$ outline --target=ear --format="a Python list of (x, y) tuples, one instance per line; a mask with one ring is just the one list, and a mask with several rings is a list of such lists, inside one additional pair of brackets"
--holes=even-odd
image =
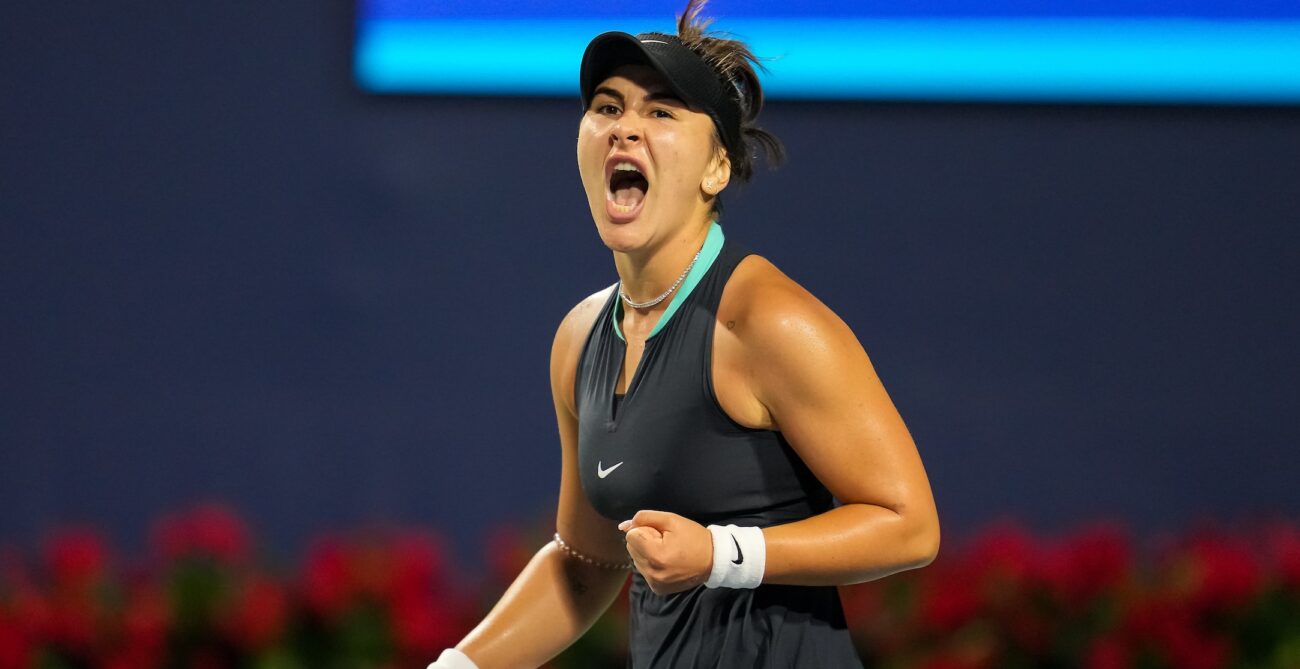
[(731, 164), (725, 148), (719, 146), (715, 151), (714, 155), (704, 173), (701, 187), (704, 193), (710, 197), (715, 196), (728, 186), (731, 174)]

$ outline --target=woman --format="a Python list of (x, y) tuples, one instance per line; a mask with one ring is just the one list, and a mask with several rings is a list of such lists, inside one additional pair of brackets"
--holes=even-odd
[(585, 109), (576, 146), (579, 170), (598, 233), (612, 252), (620, 282), (583, 300), (563, 319), (553, 343), (551, 379), (563, 456), (556, 539), (540, 550), (481, 624), (430, 667), (490, 669), (539, 666), (577, 640), (614, 601), (632, 570), (630, 662), (631, 667), (859, 667), (835, 586), (863, 582), (930, 563), (938, 550), (939, 532), (935, 506), (917, 450), (857, 339), (837, 316), (762, 257), (748, 254), (722, 235), (719, 195), (734, 181), (748, 180), (756, 146), (780, 159), (779, 143), (753, 125), (763, 100), (750, 51), (740, 42), (706, 36), (698, 19), (701, 2), (692, 0), (678, 23), (678, 35), (606, 33), (593, 40), (582, 60), (581, 83)]

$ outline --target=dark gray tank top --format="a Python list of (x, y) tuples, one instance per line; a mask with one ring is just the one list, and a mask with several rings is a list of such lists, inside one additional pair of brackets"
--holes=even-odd
[[(680, 295), (647, 341), (640, 363), (616, 408), (614, 391), (627, 348), (615, 325), (617, 292), (613, 290), (587, 337), (578, 365), (574, 390), (579, 422), (580, 479), (585, 494), (597, 511), (614, 522), (630, 519), (641, 508), (674, 512), (700, 523), (763, 527), (797, 521), (833, 508), (833, 498), (778, 432), (745, 428), (732, 420), (719, 406), (712, 386), (711, 355), (717, 309), (724, 287), (738, 263), (749, 253), (724, 240), (716, 228), (721, 249), (687, 294)], [(631, 590), (629, 666), (637, 669), (707, 667), (862, 667), (847, 630), (837, 588), (830, 586), (760, 585), (757, 589), (697, 588), (664, 596), (655, 595), (635, 570)]]

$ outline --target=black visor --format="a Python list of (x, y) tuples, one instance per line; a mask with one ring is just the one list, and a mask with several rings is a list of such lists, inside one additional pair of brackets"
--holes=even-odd
[(590, 42), (583, 56), (580, 73), (581, 94), (584, 108), (589, 107), (597, 86), (620, 66), (631, 64), (649, 65), (661, 74), (673, 92), (687, 104), (710, 115), (728, 152), (734, 155), (740, 144), (740, 129), (741, 113), (738, 101), (733, 95), (735, 86), (725, 80), (701, 57), (685, 45), (675, 36), (658, 33), (643, 33), (636, 36), (622, 32), (609, 32), (599, 35)]

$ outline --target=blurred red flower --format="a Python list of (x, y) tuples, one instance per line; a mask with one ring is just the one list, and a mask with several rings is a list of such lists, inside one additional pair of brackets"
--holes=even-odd
[(29, 638), (45, 638), (50, 636), (53, 614), (52, 606), (47, 596), (35, 588), (23, 587), (10, 594), (10, 624), (16, 626)]
[(971, 576), (985, 580), (1008, 581), (1018, 583), (1033, 575), (1038, 560), (1037, 549), (1023, 527), (1013, 521), (1002, 521), (978, 536), (967, 551), (965, 560), (969, 567)]
[(1166, 597), (1156, 596), (1151, 599), (1134, 603), (1128, 611), (1121, 629), (1131, 640), (1142, 643), (1167, 660), (1170, 666), (1179, 669), (1220, 669), (1228, 665), (1231, 654), (1231, 647), (1227, 639), (1202, 627), (1193, 608), (1183, 601), (1179, 601)]
[(191, 555), (211, 557), (223, 562), (242, 562), (249, 557), (249, 533), (243, 521), (228, 507), (218, 504), (205, 504), (181, 513), (164, 516), (154, 527), (151, 540), (155, 550), (166, 559), (172, 560)]
[(1036, 570), (1037, 553), (1028, 536), (1020, 526), (1010, 521), (1004, 521), (978, 536), (965, 550), (945, 560), (937, 561), (925, 570), (921, 583), (919, 609), (922, 622), (927, 628), (937, 632), (952, 632), (984, 613), (1001, 613), (1014, 616), (1019, 608), (1018, 594)]
[(237, 646), (249, 651), (259, 651), (272, 646), (279, 641), (285, 632), (291, 612), (290, 596), (279, 583), (264, 575), (255, 575), (241, 586), (224, 618), (223, 627)]
[(392, 553), (392, 571), (389, 596), (390, 601), (395, 601), (413, 592), (425, 597), (440, 592), (445, 587), (444, 578), (447, 567), (444, 550), (440, 542), (431, 533), (404, 532), (394, 542)]
[(27, 629), (0, 610), (0, 669), (27, 669), (32, 665), (33, 643)]
[(408, 657), (433, 657), (443, 648), (453, 646), (460, 640), (458, 636), (459, 628), (453, 616), (445, 607), (437, 606), (431, 599), (407, 596), (393, 604), (392, 611), (395, 637), (403, 654)]
[(1269, 529), (1267, 538), (1270, 557), (1277, 570), (1279, 580), (1283, 586), (1300, 596), (1300, 527), (1280, 524)]
[(922, 622), (928, 629), (942, 633), (952, 632), (978, 616), (981, 608), (979, 584), (959, 570), (953, 570), (934, 574), (932, 578), (926, 581), (921, 589), (919, 610)]
[(167, 638), (172, 623), (166, 594), (152, 585), (143, 585), (131, 589), (127, 594), (121, 622), (122, 628), (121, 650), (117, 657), (135, 662), (139, 666), (153, 666), (159, 664), (166, 650)]
[(1042, 574), (1050, 589), (1067, 608), (1077, 609), (1103, 593), (1114, 591), (1131, 578), (1134, 566), (1132, 552), (1127, 534), (1117, 525), (1103, 524), (1093, 526), (1076, 533), (1047, 551), (1043, 559)]
[(61, 530), (47, 538), (45, 553), (47, 565), (54, 582), (58, 587), (80, 589), (91, 586), (103, 578), (108, 567), (108, 550), (99, 533), (91, 528), (78, 527)]
[(1193, 589), (1190, 595), (1190, 604), (1200, 611), (1221, 611), (1239, 608), (1249, 603), (1257, 592), (1261, 583), (1260, 570), (1249, 548), (1237, 539), (1215, 535), (1199, 537), (1193, 541), (1190, 554), (1193, 567)]
[(310, 609), (316, 614), (328, 620), (336, 619), (345, 610), (354, 592), (347, 549), (336, 537), (324, 537), (317, 540), (308, 551), (302, 575), (303, 595)]

